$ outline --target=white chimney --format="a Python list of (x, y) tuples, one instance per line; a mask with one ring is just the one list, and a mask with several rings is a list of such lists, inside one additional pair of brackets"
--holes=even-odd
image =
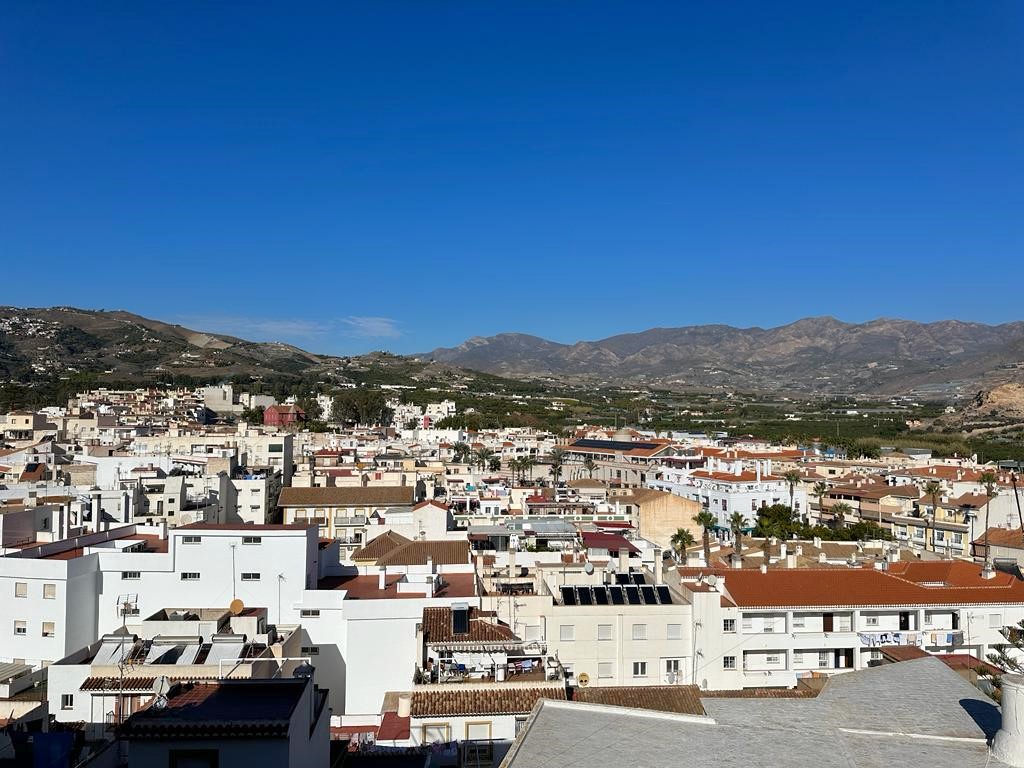
[(823, 564), (827, 562), (826, 554), (825, 552), (821, 552), (820, 554), (819, 552), (818, 560), (819, 564)]
[(653, 569), (654, 581), (656, 585), (662, 584), (663, 577), (662, 572), (663, 563), (662, 560), (662, 551), (660, 547), (655, 547), (653, 551), (654, 559)]
[(756, 478), (757, 482), (761, 482), (762, 476), (761, 465), (760, 461), (755, 462), (756, 468)]
[(736, 569), (739, 569), (743, 567), (742, 560), (742, 556), (734, 552), (731, 558), (731, 566)]
[(378, 589), (382, 591), (386, 589), (386, 565), (378, 570)]
[(760, 572), (765, 575), (768, 571), (768, 566), (765, 562), (760, 565)]
[(433, 560), (431, 555), (428, 555), (426, 559), (426, 566), (430, 574), (434, 573)]
[(1002, 724), (993, 741), (992, 754), (996, 759), (1010, 766), (1024, 767), (1024, 675), (1008, 674), (1001, 677), (1002, 693), (1001, 700)]
[(780, 545), (780, 556), (779, 554), (780, 559), (785, 559), (788, 554), (788, 549), (787, 545), (784, 540)]
[(802, 544), (797, 544), (795, 548), (795, 553), (798, 557), (803, 555), (803, 549)]
[(627, 573), (629, 570), (629, 550), (625, 547), (620, 547), (618, 551), (618, 573)]

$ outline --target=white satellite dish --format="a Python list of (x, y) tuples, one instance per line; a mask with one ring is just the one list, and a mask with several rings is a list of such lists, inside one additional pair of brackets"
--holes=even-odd
[(594, 573), (594, 567), (591, 561), (587, 561), (584, 566), (584, 572), (589, 575)]
[(718, 577), (713, 574), (708, 575), (706, 580), (708, 585), (712, 587), (716, 586), (718, 582)]

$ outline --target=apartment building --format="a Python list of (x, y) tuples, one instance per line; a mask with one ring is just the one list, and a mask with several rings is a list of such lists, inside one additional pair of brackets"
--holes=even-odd
[(139, 456), (173, 456), (194, 457), (235, 455), (238, 465), (253, 470), (265, 469), (272, 472), (281, 472), (283, 485), (290, 485), (294, 461), (294, 436), (290, 434), (267, 434), (241, 426), (233, 432), (192, 433), (175, 428), (162, 435), (142, 436), (133, 441), (132, 452)]
[(206, 608), (227, 608), (235, 598), (247, 605), (267, 607), (273, 623), (298, 623), (302, 593), (317, 583), (319, 562), (316, 529), (304, 526), (253, 526), (198, 524), (171, 529), (134, 524), (69, 539), (8, 549), (0, 560), (0, 650), (0, 660), (40, 666), (61, 659), (121, 627), (123, 602), (130, 599), (135, 606), (128, 625), (167, 606), (182, 605)]
[(412, 511), (415, 499), (415, 486), (367, 486), (308, 488), (282, 488), (278, 502), (284, 523), (304, 522), (317, 525), (321, 537), (339, 540), (345, 547), (343, 554), (349, 554), (366, 542), (364, 529), (373, 516), (387, 516), (388, 512), (401, 513)]
[(864, 668), (881, 659), (880, 647), (910, 645), (931, 653), (968, 653), (983, 660), (995, 645), (1005, 644), (1004, 629), (1024, 619), (1024, 583), (1007, 573), (996, 573), (985, 579), (979, 565), (961, 560), (892, 562), (886, 568), (726, 569), (680, 568), (680, 589), (693, 608), (694, 648), (699, 657), (694, 682), (710, 690), (768, 687), (794, 687), (800, 678), (814, 674), (834, 674)]
[[(752, 520), (760, 508), (780, 504), (790, 505), (790, 487), (783, 477), (773, 474), (773, 460), (755, 460), (753, 470), (746, 467), (742, 458), (729, 463), (710, 456), (704, 469), (662, 466), (649, 473), (646, 486), (668, 492), (696, 501), (716, 517), (718, 527), (726, 530), (730, 529), (729, 518), (735, 511)], [(807, 514), (807, 493), (799, 484), (793, 488), (793, 507), (796, 514)]]

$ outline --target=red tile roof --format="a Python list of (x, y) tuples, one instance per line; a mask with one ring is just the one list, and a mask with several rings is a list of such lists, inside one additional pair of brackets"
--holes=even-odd
[(623, 536), (616, 534), (600, 532), (583, 532), (581, 536), (584, 546), (588, 549), (596, 549), (607, 550), (613, 553), (618, 553), (620, 548), (625, 548), (631, 553), (638, 553), (640, 550)]
[(980, 566), (964, 561), (953, 561), (953, 570), (946, 576), (954, 586), (926, 586), (892, 572), (861, 568), (805, 569), (771, 569), (766, 573), (744, 569), (733, 570), (717, 569), (718, 574), (725, 576), (725, 590), (739, 608), (813, 607), (831, 607), (947, 605), (1002, 603), (1024, 604), (1024, 582), (1020, 582), (1007, 574), (998, 574), (991, 580), (980, 579)]
[(501, 686), (476, 688), (467, 685), (457, 690), (445, 689), (423, 690), (413, 691), (411, 709), (412, 716), (418, 718), (438, 716), (528, 714), (539, 699), (566, 699), (565, 688), (561, 686), (541, 688), (528, 687), (511, 684)]

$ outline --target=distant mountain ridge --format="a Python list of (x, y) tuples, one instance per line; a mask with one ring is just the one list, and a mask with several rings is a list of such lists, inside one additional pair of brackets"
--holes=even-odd
[(884, 318), (858, 324), (843, 322), (832, 317), (814, 317), (773, 328), (738, 328), (721, 324), (653, 329), (567, 345), (524, 334), (507, 333), (489, 337), (473, 337), (457, 347), (436, 349), (423, 358), (508, 376), (585, 378), (601, 382), (626, 382), (804, 392), (897, 393), (915, 390), (946, 395), (969, 391), (996, 381), (1024, 378), (1024, 321), (994, 325), (948, 320), (930, 323)]

